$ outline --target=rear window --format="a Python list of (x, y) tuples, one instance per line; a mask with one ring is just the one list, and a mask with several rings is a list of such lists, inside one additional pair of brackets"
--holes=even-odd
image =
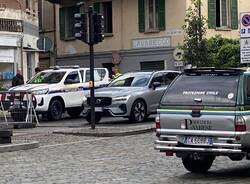
[(184, 74), (177, 78), (177, 79), (168, 89), (165, 93), (162, 99), (161, 103), (169, 105), (212, 105), (229, 106), (233, 106), (236, 104), (237, 92), (237, 88), (239, 79), (239, 75), (228, 75), (226, 76), (217, 74), (213, 74), (191, 75)]

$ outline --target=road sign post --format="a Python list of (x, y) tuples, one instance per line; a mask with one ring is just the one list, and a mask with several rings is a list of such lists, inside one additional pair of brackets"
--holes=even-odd
[(241, 28), (240, 33), (241, 37), (240, 41), (241, 55), (241, 63), (243, 64), (250, 63), (250, 12), (245, 12), (247, 13), (241, 13)]
[[(98, 43), (103, 41), (104, 38), (103, 33), (103, 16), (94, 12), (92, 7), (90, 6), (88, 9), (88, 13), (86, 14), (79, 12), (81, 11), (77, 12), (74, 16), (75, 20), (74, 26), (75, 36), (76, 39), (80, 40), (89, 45), (89, 49), (90, 69), (90, 79), (89, 84), (91, 84), (90, 88), (90, 92), (91, 120), (91, 128), (95, 130), (95, 96), (94, 91), (95, 87), (94, 82), (94, 44), (98, 44)], [(85, 3), (81, 2), (77, 4), (79, 6), (79, 10), (82, 5)], [(87, 25), (87, 21), (88, 19), (88, 23)]]

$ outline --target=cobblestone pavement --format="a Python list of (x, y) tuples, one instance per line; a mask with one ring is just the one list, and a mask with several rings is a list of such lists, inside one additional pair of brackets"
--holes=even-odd
[[(0, 183), (7, 184), (90, 184), (168, 184), (191, 184), (195, 183), (200, 184), (217, 183), (215, 184), (250, 183), (250, 161), (246, 161), (234, 162), (224, 157), (217, 158), (208, 174), (193, 174), (186, 171), (183, 167), (180, 159), (175, 157), (165, 157), (164, 154), (153, 149), (153, 143), (155, 139), (154, 133), (150, 133), (138, 135), (121, 137), (101, 138), (51, 134), (54, 129), (63, 128), (71, 126), (88, 126), (80, 119), (78, 120), (64, 120), (61, 122), (49, 123), (45, 122), (35, 129), (19, 130), (15, 130), (14, 142), (33, 141), (40, 141), (42, 146), (38, 149), (14, 152), (4, 153), (0, 154)], [(126, 123), (114, 123), (107, 121), (108, 126), (126, 126)]]

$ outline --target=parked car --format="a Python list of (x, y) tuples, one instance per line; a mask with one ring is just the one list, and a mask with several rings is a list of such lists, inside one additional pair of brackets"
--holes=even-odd
[(184, 71), (169, 87), (166, 91), (161, 101), (156, 120), (157, 135), (159, 139), (155, 141), (155, 149), (165, 153), (167, 156), (171, 156), (175, 153), (177, 157), (181, 158), (184, 166), (188, 171), (195, 172), (206, 172), (211, 166), (216, 156), (226, 156), (235, 162), (244, 159), (242, 158), (250, 159), (250, 96), (250, 72), (237, 69), (204, 68), (202, 69), (189, 69)]
[[(141, 122), (145, 120), (150, 114), (155, 113), (159, 105), (159, 102), (165, 90), (175, 77), (179, 75), (180, 72), (176, 71), (164, 70), (165, 71), (149, 72), (132, 72), (126, 73), (111, 82), (107, 87), (95, 90), (95, 111), (96, 115), (95, 117), (96, 123), (100, 121), (103, 116), (124, 117), (128, 118), (132, 122)], [(87, 98), (84, 102), (84, 109), (83, 113), (89, 123), (91, 121), (90, 114), (90, 94), (85, 95)]]
[[(86, 94), (89, 89), (88, 84), (89, 79), (90, 81), (90, 72), (89, 68), (81, 68), (78, 66), (54, 66), (56, 67), (51, 67), (51, 69), (40, 72), (36, 75), (24, 85), (17, 86), (9, 89), (9, 91), (31, 91), (34, 95), (36, 99), (37, 104), (35, 108), (37, 113), (45, 114), (52, 120), (57, 120), (61, 119), (62, 115), (65, 111), (72, 117), (76, 117), (80, 115), (83, 109), (82, 105)], [(107, 68), (94, 68), (95, 85), (98, 87), (109, 84), (109, 74)]]

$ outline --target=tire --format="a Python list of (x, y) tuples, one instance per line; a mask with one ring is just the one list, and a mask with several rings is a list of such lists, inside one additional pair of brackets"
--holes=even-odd
[[(99, 123), (102, 117), (103, 116), (99, 113), (95, 113), (95, 123)], [(85, 118), (90, 125), (91, 123), (91, 112), (89, 112)]]
[(130, 122), (134, 122), (139, 123), (145, 121), (148, 116), (147, 113), (147, 108), (145, 103), (143, 102), (145, 101), (140, 100), (136, 100), (133, 104), (131, 110), (130, 116), (129, 118)]
[(73, 107), (75, 108), (70, 108), (67, 110), (67, 114), (68, 113), (70, 117), (75, 118), (79, 117), (81, 113), (83, 110), (83, 108), (81, 107)]
[(61, 119), (62, 118), (63, 110), (63, 106), (60, 100), (56, 99), (55, 99), (51, 101), (50, 104), (49, 108), (48, 115), (49, 120), (54, 120), (56, 121)]
[(204, 173), (208, 171), (212, 165), (213, 162), (215, 158), (214, 156), (200, 156), (188, 155), (187, 157), (183, 158), (182, 157), (182, 162), (185, 168), (189, 171), (195, 173)]

